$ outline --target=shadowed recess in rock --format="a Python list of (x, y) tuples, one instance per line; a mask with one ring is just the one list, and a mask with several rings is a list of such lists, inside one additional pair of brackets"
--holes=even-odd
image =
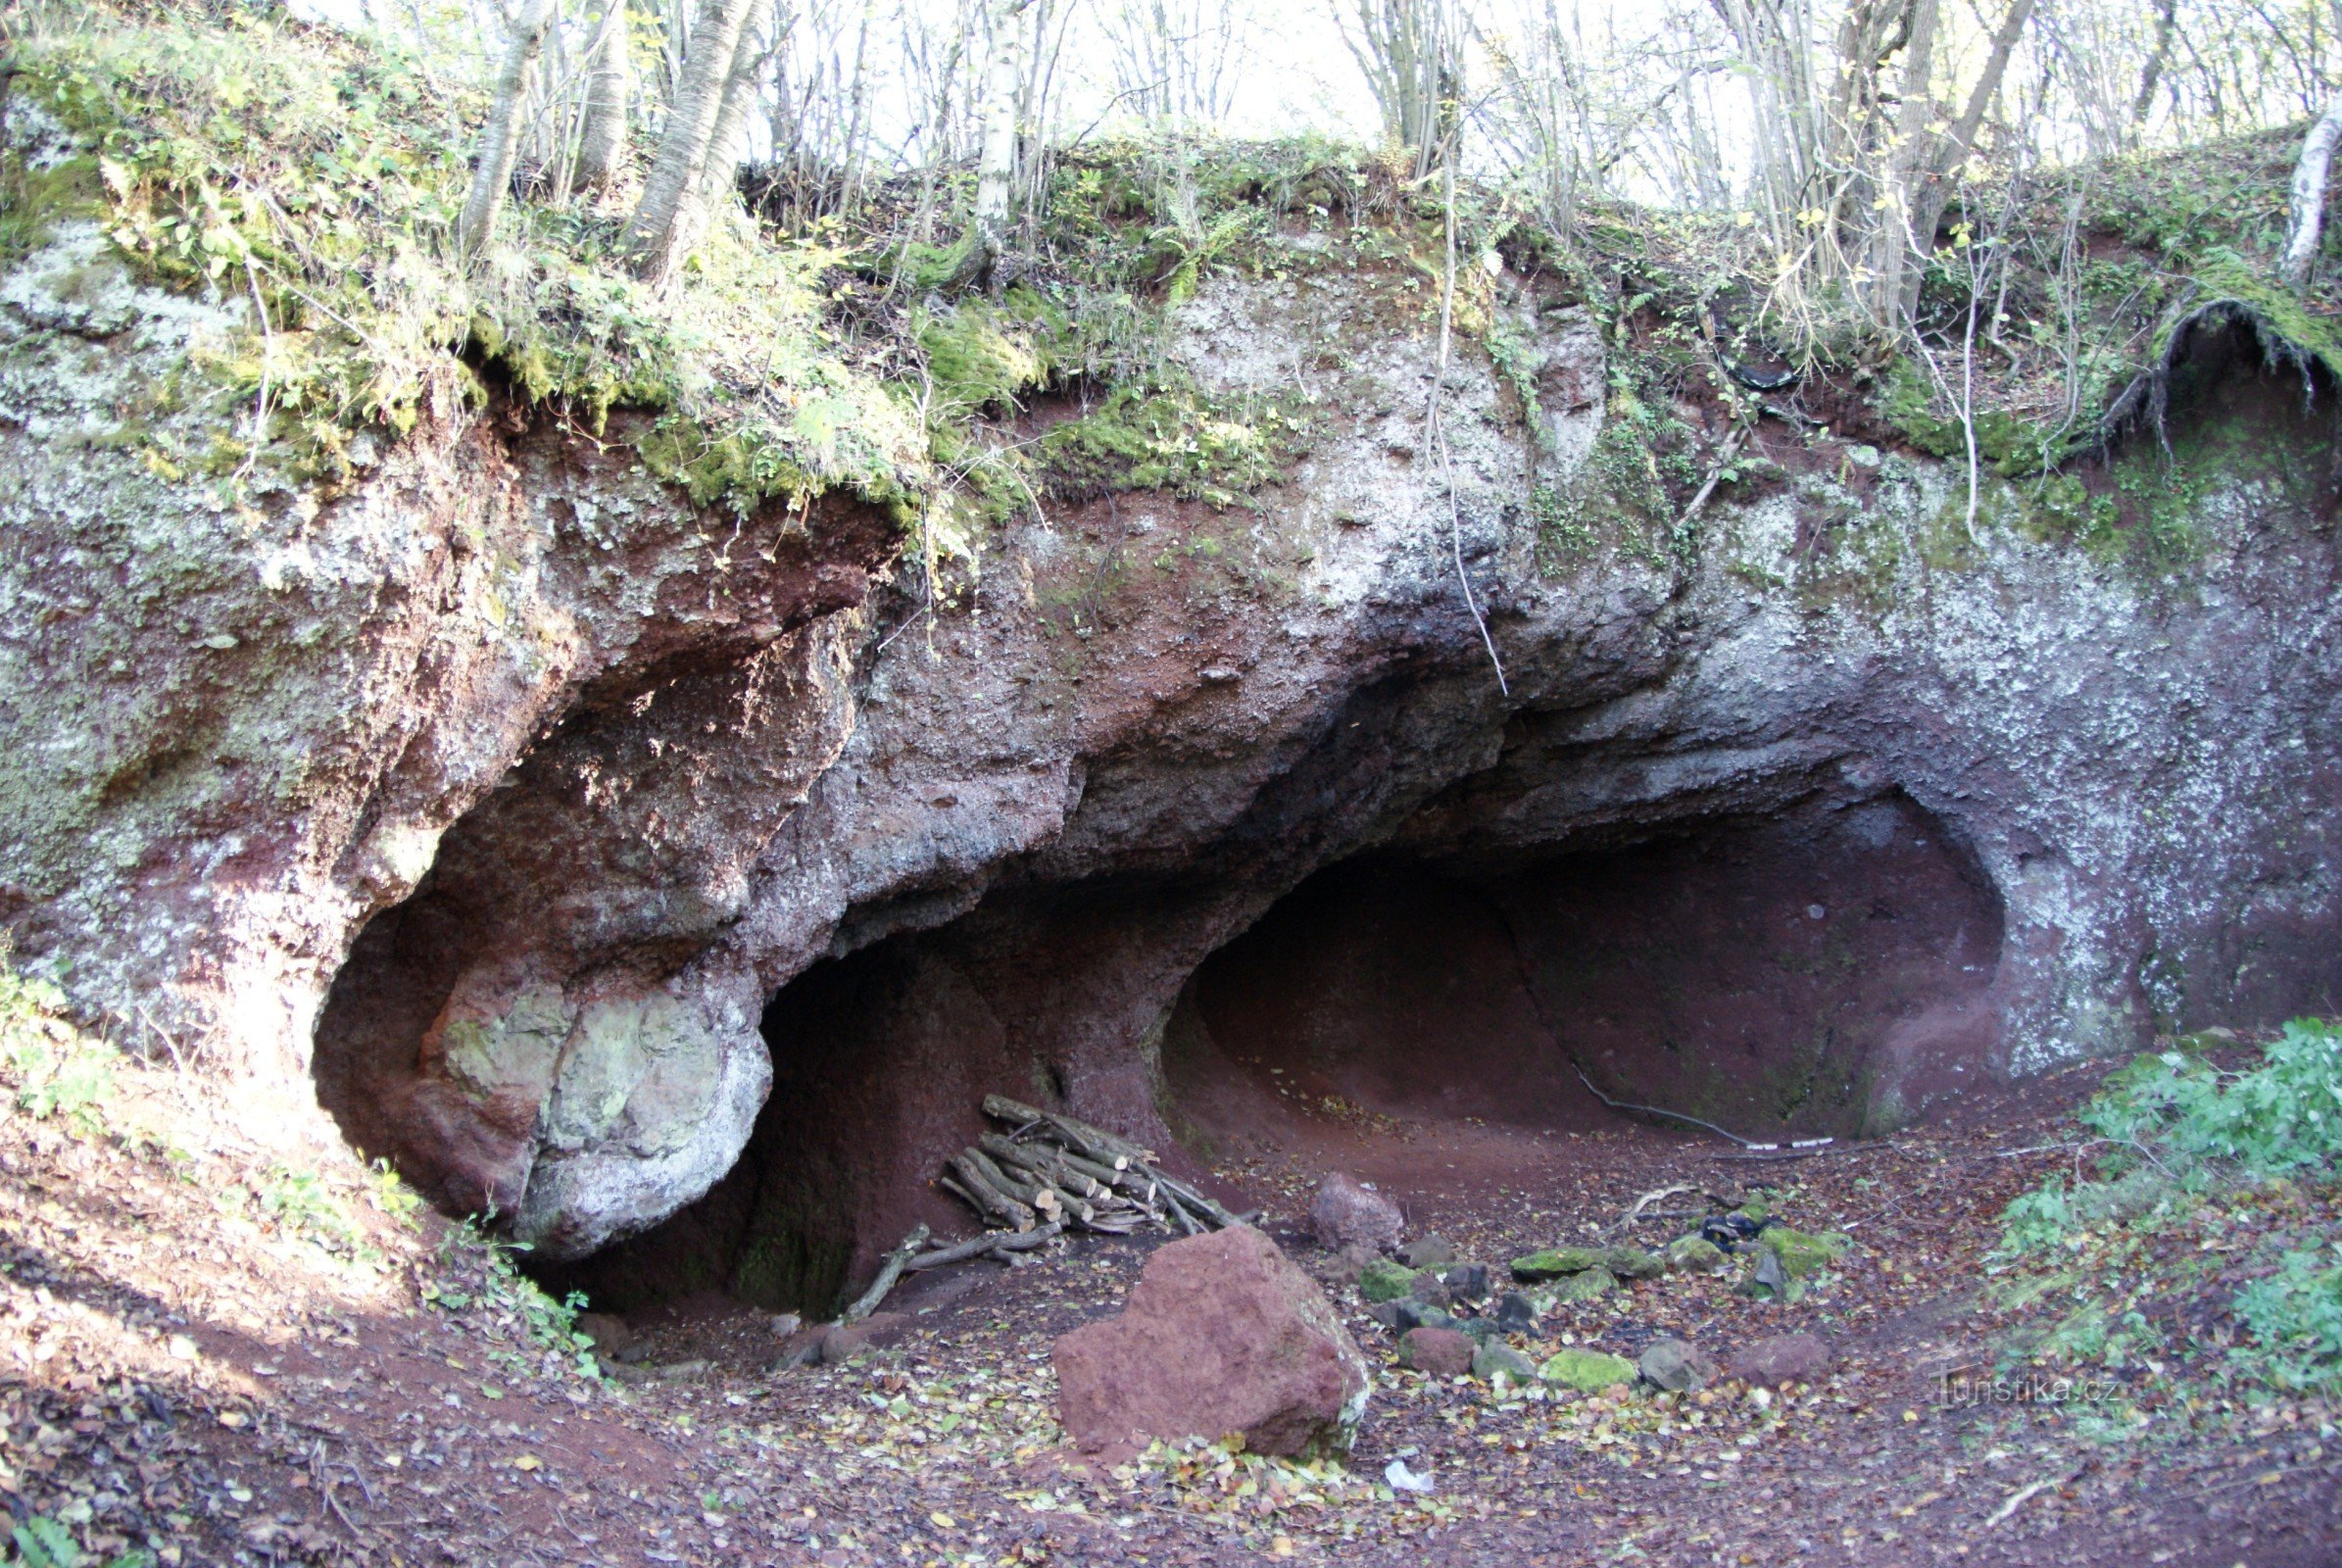
[(915, 939), (897, 939), (813, 967), (775, 996), (761, 1025), (773, 1057), (773, 1088), (738, 1163), (707, 1195), (662, 1223), (573, 1266), (541, 1272), (556, 1288), (585, 1289), (597, 1304), (616, 1311), (708, 1291), (759, 1305), (828, 1316), (844, 1291), (903, 1229), (922, 1218), (942, 1231), (969, 1230), (969, 1217), (930, 1184), (945, 1159), (987, 1130), (978, 1107), (986, 1091), (1024, 1086), (1009, 1064), (1004, 1032), (985, 1002), (951, 963)]
[(1238, 1088), (1322, 1104), (1329, 1099), (1387, 1115), (1581, 1131), (1610, 1117), (1578, 1073), (1614, 1099), (1694, 1114), (1755, 1139), (1880, 1131), (1987, 1069), (1999, 1039), (1987, 999), (2003, 935), (2000, 905), (1964, 854), (1911, 802), (1896, 795), (1865, 803), (1813, 805), (1763, 820), (1708, 822), (1648, 843), (1548, 858), (1512, 873), (1468, 881), (1419, 861), (1377, 859), (1349, 862), (1314, 876), (1197, 970), (1165, 1033), (1165, 1073), (1185, 1121), (1206, 1130), (1244, 1114)]

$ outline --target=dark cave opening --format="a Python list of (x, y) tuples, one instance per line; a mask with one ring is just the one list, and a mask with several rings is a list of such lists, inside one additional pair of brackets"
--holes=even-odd
[[(1997, 1043), (1989, 995), (2002, 935), (1999, 902), (1969, 857), (1913, 802), (1893, 795), (1860, 803), (1814, 802), (1763, 817), (1701, 820), (1647, 839), (1462, 868), (1382, 854), (1356, 858), (1310, 876), (1190, 976), (1160, 1034), (1160, 1112), (1197, 1154), (1293, 1134), (1299, 1116), (1331, 1108), (1415, 1123), (1574, 1132), (1619, 1125), (1619, 1114), (1591, 1093), (1702, 1117), (1751, 1139), (1877, 1132), (1987, 1071)], [(621, 1312), (707, 1291), (766, 1307), (825, 1315), (914, 1221), (956, 1235), (973, 1221), (932, 1184), (945, 1158), (984, 1131), (977, 1106), (988, 1089), (1061, 1101), (1063, 1072), (1003, 1025), (999, 983), (950, 926), (891, 938), (809, 969), (775, 995), (762, 1019), (775, 1084), (740, 1162), (707, 1196), (654, 1229), (544, 1277)]]
[(1206, 1135), (1242, 1128), (1247, 1098), (1358, 1107), (1369, 1114), (1567, 1131), (1599, 1127), (1615, 1114), (1597, 1096), (1699, 1117), (1752, 1140), (1857, 1135), (1888, 1126), (1987, 1070), (1998, 1039), (1989, 993), (2003, 937), (2000, 904), (1980, 871), (1927, 813), (1903, 796), (1855, 804), (1818, 803), (1758, 819), (1707, 821), (1639, 843), (1599, 847), (1466, 874), (1409, 858), (1364, 858), (1317, 873), (1198, 968), (1165, 1032), (1164, 1079), (1183, 1122)]
[(941, 1231), (969, 1229), (968, 1215), (930, 1184), (945, 1159), (985, 1131), (978, 1106), (984, 1094), (1011, 1084), (1030, 1094), (1031, 1065), (1012, 1061), (1004, 1032), (951, 961), (916, 935), (891, 938), (848, 956), (818, 962), (775, 994), (760, 1024), (773, 1060), (773, 1087), (738, 1162), (705, 1197), (659, 1225), (577, 1262), (536, 1271), (551, 1288), (583, 1290), (598, 1306), (620, 1311), (710, 1292), (755, 1305), (827, 1317), (850, 1283), (867, 1274), (877, 1254), (921, 1220)]

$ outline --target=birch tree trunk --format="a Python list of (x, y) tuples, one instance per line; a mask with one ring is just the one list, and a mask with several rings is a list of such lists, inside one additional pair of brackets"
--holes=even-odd
[(494, 85), (489, 113), (478, 146), (473, 178), (458, 225), (459, 252), (467, 259), (476, 254), (492, 230), (510, 185), (522, 123), (522, 109), (528, 74), (540, 49), (551, 11), (551, 0), (525, 0)]
[(628, 107), (633, 74), (628, 23), (622, 0), (607, 0), (589, 68), (574, 177), (578, 187), (595, 190), (606, 185), (616, 172), (626, 149)]
[(2307, 134), (2291, 182), (2291, 212), (2293, 227), (2280, 261), (2279, 273), (2281, 280), (2298, 294), (2306, 292), (2322, 234), (2327, 184), (2336, 144), (2342, 141), (2342, 95), (2336, 96)]
[(992, 36), (975, 206), (968, 237), (968, 257), (959, 270), (966, 275), (987, 276), (1005, 250), (1011, 224), (1017, 141), (1016, 109), (1026, 73), (1028, 46), (1026, 17), (1034, 0), (993, 0)]
[(619, 243), (639, 275), (654, 282), (665, 278), (682, 260), (701, 201), (710, 146), (753, 0), (702, 0), (685, 50), (683, 68), (660, 143), (641, 199)]

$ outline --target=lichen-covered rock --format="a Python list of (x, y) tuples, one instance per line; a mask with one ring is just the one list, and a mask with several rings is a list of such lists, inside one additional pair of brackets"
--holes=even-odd
[(1729, 1257), (1717, 1245), (1698, 1235), (1687, 1235), (1669, 1243), (1662, 1253), (1668, 1272), (1681, 1273), (1717, 1273), (1729, 1266)]
[(1567, 1347), (1549, 1357), (1538, 1368), (1538, 1377), (1549, 1385), (1591, 1393), (1634, 1382), (1637, 1374), (1635, 1363), (1620, 1355)]
[(1524, 1284), (1543, 1283), (1601, 1266), (1605, 1259), (1605, 1250), (1564, 1246), (1514, 1258), (1509, 1266), (1513, 1279)]
[(1259, 1231), (1241, 1226), (1166, 1244), (1150, 1255), (1122, 1311), (1059, 1338), (1053, 1349), (1061, 1423), (1073, 1444), (1087, 1454), (1124, 1454), (1155, 1439), (1170, 1441), (1242, 1433), (1249, 1452), (1294, 1457), (1346, 1450), (1372, 1386), (1366, 1362), (1321, 1291)]
[(1606, 1250), (1602, 1255), (1602, 1266), (1619, 1280), (1644, 1280), (1657, 1278), (1666, 1272), (1666, 1260), (1658, 1254), (1636, 1248), (1621, 1246)]
[(1492, 1341), (1480, 1345), (1474, 1355), (1470, 1371), (1475, 1377), (1493, 1383), (1501, 1376), (1516, 1385), (1525, 1385), (1537, 1378), (1537, 1365), (1528, 1355), (1506, 1345)]
[(1594, 1299), (1611, 1294), (1620, 1288), (1618, 1279), (1604, 1267), (1596, 1266), (1566, 1276), (1552, 1288), (1551, 1298), (1558, 1303), (1573, 1303)]
[(1361, 1297), (1370, 1303), (1388, 1302), (1411, 1297), (1418, 1276), (1417, 1272), (1390, 1259), (1378, 1257), (1367, 1262), (1360, 1272), (1357, 1283)]
[[(869, 1069), (912, 1113), (779, 1121), (758, 1155), (839, 1169), (836, 1250), (864, 1260), (905, 1230), (948, 1120), (986, 1089), (1055, 1076), (1073, 1112), (1163, 1144), (1157, 1049), (1196, 968), (1304, 877), (1375, 846), (1432, 864), (1527, 865), (1719, 822), (1781, 821), (1768, 852), (1814, 959), (1875, 1021), (1812, 1061), (1786, 1003), (1769, 1022), (1772, 1056), (1668, 1054), (1627, 1008), (1583, 1045), (1621, 1096), (1752, 1125), (1751, 1073), (1815, 1085), (1800, 1132), (1877, 1131), (1965, 1085), (2221, 1019), (2274, 1022), (2342, 987), (2342, 896), (2329, 872), (2342, 816), (2342, 572), (2316, 475), (2332, 468), (2333, 411), (2209, 361), (2182, 485), (2149, 440), (2113, 454), (2123, 539), (2173, 545), (2154, 569), (2083, 546), (2057, 487), (1983, 476), (1972, 530), (1963, 471), (1898, 453), (1872, 461), (1826, 432), (1794, 475), (1728, 486), (1682, 535), (1604, 492), (1609, 370), (1590, 313), (1512, 271), (1490, 282), (1507, 362), (1458, 346), (1441, 381), (1451, 484), (1403, 449), (1437, 352), (1374, 272), (1216, 277), (1171, 315), (1164, 358), (1215, 397), (1312, 387), (1313, 433), (1257, 514), (1144, 492), (1019, 514), (987, 531), (962, 586), (904, 626), (896, 519), (837, 494), (717, 514), (654, 480), (621, 441), (584, 439), (503, 400), (476, 417), (453, 391), (407, 436), (365, 430), (330, 486), (268, 461), (234, 494), (188, 455), (233, 449), (249, 400), (150, 401), (259, 330), (236, 291), (176, 295), (137, 285), (85, 222), (8, 264), (0, 304), (0, 908), (18, 963), (62, 982), (85, 1015), (144, 1019), (294, 1100), (316, 1092), (367, 1152), (388, 1154), (447, 1208), (486, 1211), (553, 1256), (592, 1251), (699, 1197), (746, 1148), (772, 1070), (758, 1019), (825, 961), (883, 956), (918, 984), (861, 994)], [(1881, 997), (1849, 955), (1926, 906), (1934, 967)], [(1577, 951), (1567, 900), (1521, 927), (1525, 953)], [(1811, 844), (1878, 872), (1823, 895)], [(1469, 576), (1507, 673), (1497, 685), (1457, 571)], [(1871, 880), (1900, 917), (1869, 922)]]
[(1806, 1233), (1776, 1224), (1767, 1228), (1760, 1241), (1761, 1249), (1772, 1251), (1779, 1259), (1782, 1271), (1789, 1280), (1802, 1280), (1836, 1262), (1852, 1245), (1852, 1238), (1844, 1233)]

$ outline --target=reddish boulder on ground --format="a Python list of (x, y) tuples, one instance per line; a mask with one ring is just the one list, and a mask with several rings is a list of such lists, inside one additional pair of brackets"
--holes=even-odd
[(1404, 1229), (1404, 1217), (1395, 1201), (1347, 1176), (1338, 1173), (1327, 1176), (1320, 1184), (1311, 1201), (1310, 1218), (1313, 1230), (1321, 1244), (1332, 1250), (1362, 1245), (1379, 1250), (1396, 1245)]
[(1213, 1439), (1240, 1432), (1250, 1452), (1300, 1457), (1346, 1447), (1370, 1387), (1366, 1363), (1322, 1291), (1256, 1229), (1242, 1226), (1166, 1244), (1149, 1258), (1122, 1312), (1060, 1337), (1054, 1348), (1060, 1419), (1070, 1439), (1083, 1452), (1124, 1454), (1151, 1440)]
[(910, 1325), (910, 1318), (903, 1313), (880, 1311), (853, 1324), (830, 1324), (822, 1330), (819, 1345), (819, 1357), (824, 1364), (843, 1364), (865, 1352), (889, 1347), (900, 1341)]
[(1416, 1327), (1402, 1336), (1398, 1345), (1401, 1364), (1432, 1376), (1448, 1377), (1470, 1372), (1477, 1347), (1472, 1339), (1459, 1331), (1434, 1327)]
[(1726, 1367), (1730, 1374), (1754, 1385), (1775, 1386), (1789, 1382), (1810, 1382), (1825, 1371), (1832, 1358), (1826, 1343), (1815, 1335), (1799, 1333), (1769, 1337), (1754, 1341), (1729, 1354)]

